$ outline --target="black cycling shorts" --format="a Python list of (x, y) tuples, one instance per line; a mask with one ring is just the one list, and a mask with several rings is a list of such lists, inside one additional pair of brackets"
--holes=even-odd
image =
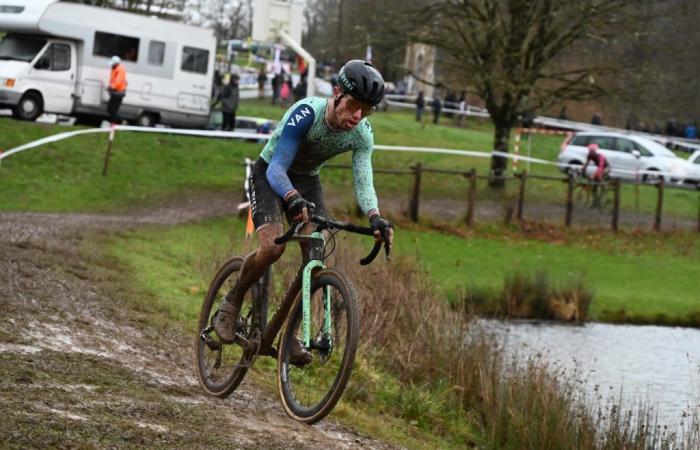
[[(291, 222), (286, 205), (283, 200), (272, 188), (269, 184), (266, 175), (268, 164), (260, 157), (253, 165), (249, 179), (249, 196), (251, 205), (253, 221), (256, 230), (267, 223), (282, 223), (282, 211), (286, 215), (287, 222)], [(325, 208), (323, 200), (323, 193), (319, 176), (315, 175), (296, 174), (287, 172), (293, 186), (303, 198), (315, 204), (315, 214), (325, 216)]]

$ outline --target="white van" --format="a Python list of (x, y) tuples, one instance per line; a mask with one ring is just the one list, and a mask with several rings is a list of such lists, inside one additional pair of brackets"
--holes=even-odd
[(11, 108), (15, 117), (25, 120), (34, 120), (43, 112), (72, 115), (81, 123), (96, 124), (108, 116), (106, 107), (109, 97), (110, 57), (120, 55), (127, 73), (127, 90), (118, 116), (143, 126), (152, 126), (158, 123), (183, 127), (204, 127), (209, 120), (216, 42), (213, 30), (131, 13), (54, 0), (0, 0), (0, 30), (7, 33), (0, 42), (0, 107)]

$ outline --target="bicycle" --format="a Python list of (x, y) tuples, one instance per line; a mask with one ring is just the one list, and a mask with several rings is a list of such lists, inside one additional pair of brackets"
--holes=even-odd
[[(609, 179), (606, 175), (602, 181), (593, 181), (586, 179), (585, 181), (577, 182), (574, 192), (574, 203), (579, 210), (597, 209), (601, 214), (608, 215), (612, 215), (614, 207), (614, 190), (609, 183)], [(579, 170), (574, 172), (575, 177), (582, 176), (581, 171)]]
[[(213, 329), (213, 321), (220, 302), (232, 291), (243, 263), (242, 256), (233, 257), (222, 266), (212, 281), (201, 309), (195, 346), (197, 372), (200, 384), (207, 393), (223, 399), (236, 389), (259, 355), (277, 358), (277, 379), (281, 400), (287, 414), (297, 420), (311, 424), (323, 419), (334, 407), (342, 395), (352, 370), (359, 337), (359, 315), (357, 295), (352, 283), (347, 276), (338, 270), (326, 267), (323, 262), (335, 249), (335, 234), (342, 230), (363, 235), (373, 236), (372, 229), (313, 215), (309, 221), (315, 225), (312, 233), (307, 235), (297, 234), (303, 224), (293, 224), (285, 234), (274, 241), (279, 245), (293, 240), (310, 242), (309, 257), (302, 264), (273, 317), (268, 321), (270, 268), (246, 294), (236, 325), (236, 339), (231, 345), (221, 343)], [(290, 360), (292, 341), (299, 336), (303, 347), (312, 354), (312, 361), (306, 364), (294, 363)], [(381, 249), (381, 243), (375, 242), (373, 249), (359, 264), (366, 265), (373, 261)], [(286, 320), (286, 326), (278, 339), (277, 350), (273, 344)], [(324, 229), (331, 233), (328, 242), (323, 233)], [(327, 244), (331, 242), (334, 246), (326, 253)], [(386, 258), (389, 259), (389, 248), (385, 246)]]

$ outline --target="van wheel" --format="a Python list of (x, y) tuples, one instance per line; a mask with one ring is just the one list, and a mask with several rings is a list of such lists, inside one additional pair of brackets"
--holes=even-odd
[(34, 121), (42, 114), (43, 106), (41, 97), (35, 93), (29, 92), (24, 95), (14, 109), (13, 112), (14, 117), (21, 120)]
[(136, 122), (138, 126), (145, 127), (154, 127), (157, 122), (156, 118), (153, 114), (147, 113), (143, 113), (138, 117)]
[[(565, 168), (564, 173), (569, 174), (573, 172), (573, 173), (580, 172), (581, 168), (582, 168), (582, 164), (580, 161), (576, 160), (572, 160), (568, 162), (569, 166)], [(572, 166), (578, 166), (576, 167), (570, 167)]]

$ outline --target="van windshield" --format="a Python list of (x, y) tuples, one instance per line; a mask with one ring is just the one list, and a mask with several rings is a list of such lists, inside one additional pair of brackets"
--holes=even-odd
[(30, 62), (45, 45), (47, 40), (43, 38), (35, 36), (7, 35), (0, 42), (0, 60), (16, 60)]

